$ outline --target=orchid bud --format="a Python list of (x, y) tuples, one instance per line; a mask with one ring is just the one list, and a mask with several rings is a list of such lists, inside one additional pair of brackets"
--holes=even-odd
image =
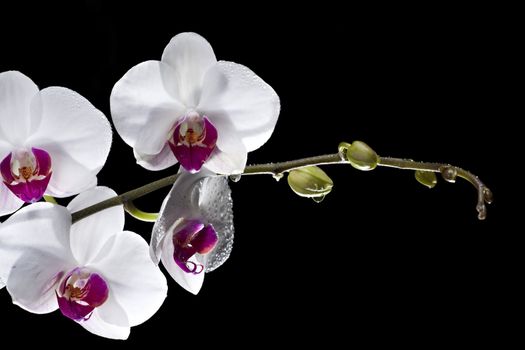
[(418, 170), (416, 171), (415, 172), (415, 177), (417, 181), (423, 185), (428, 187), (429, 188), (434, 188), (437, 183), (437, 178), (434, 172)]
[(372, 149), (365, 143), (361, 141), (355, 141), (351, 144), (343, 142), (339, 144), (339, 150), (345, 160), (349, 162), (353, 167), (359, 170), (366, 171), (373, 170), (377, 165), (379, 161), (379, 158), (375, 151)]
[(303, 197), (312, 198), (318, 201), (331, 192), (333, 186), (333, 182), (323, 170), (316, 166), (307, 167), (296, 169), (291, 171), (288, 176), (288, 183), (292, 190), (298, 195)]

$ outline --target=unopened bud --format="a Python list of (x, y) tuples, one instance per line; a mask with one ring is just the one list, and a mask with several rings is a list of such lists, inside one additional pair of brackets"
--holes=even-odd
[(361, 141), (355, 141), (351, 144), (345, 143), (344, 142), (339, 145), (339, 151), (344, 157), (353, 167), (359, 170), (367, 171), (372, 170), (376, 167), (379, 161), (379, 158), (375, 151), (372, 149), (365, 143)]
[(316, 166), (310, 166), (291, 171), (287, 177), (288, 183), (292, 190), (299, 196), (317, 199), (321, 199), (329, 193), (331, 192), (333, 186), (333, 182), (323, 170)]
[(430, 188), (434, 188), (437, 183), (437, 178), (434, 172), (417, 170), (415, 172), (415, 177), (419, 183)]

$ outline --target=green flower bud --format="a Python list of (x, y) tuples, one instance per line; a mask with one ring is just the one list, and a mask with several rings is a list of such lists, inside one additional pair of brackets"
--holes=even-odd
[(365, 143), (361, 141), (355, 141), (351, 144), (343, 142), (339, 145), (339, 149), (340, 153), (344, 156), (344, 160), (348, 161), (353, 167), (359, 170), (366, 171), (373, 170), (377, 165), (379, 161), (379, 158), (375, 151), (372, 149)]
[(429, 188), (434, 188), (437, 183), (437, 178), (434, 172), (416, 170), (415, 173), (415, 177), (417, 181), (423, 185), (428, 187)]
[(291, 171), (287, 177), (288, 183), (292, 190), (298, 195), (303, 197), (312, 198), (317, 201), (322, 200), (327, 194), (331, 192), (333, 186), (333, 182), (323, 170), (316, 166), (310, 166)]

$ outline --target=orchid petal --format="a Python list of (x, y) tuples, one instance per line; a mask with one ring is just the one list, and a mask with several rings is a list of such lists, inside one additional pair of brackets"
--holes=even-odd
[(112, 295), (111, 289), (109, 296), (105, 303), (95, 309), (88, 320), (77, 322), (83, 327), (90, 332), (99, 336), (111, 339), (117, 339), (124, 340), (128, 338), (130, 333), (130, 328), (128, 319), (125, 311)]
[(184, 220), (173, 229), (172, 240), (174, 247), (174, 252), (172, 257), (178, 266), (186, 273), (202, 273), (205, 268), (204, 264), (193, 262), (189, 260), (197, 253), (201, 255), (196, 256), (197, 261), (203, 255), (210, 252), (215, 246), (218, 240), (217, 234), (212, 225), (204, 225), (200, 220)]
[(104, 278), (110, 286), (110, 294), (125, 310), (130, 326), (134, 326), (142, 323), (149, 319), (161, 306), (166, 296), (167, 290), (167, 282), (159, 268), (152, 262), (148, 252), (148, 246), (142, 237), (132, 232), (125, 231), (120, 234), (114, 236), (108, 241), (103, 249), (104, 254), (100, 254), (90, 266), (99, 271), (103, 271)]
[(21, 199), (14, 195), (5, 184), (0, 181), (0, 216), (7, 215), (12, 213), (21, 208), (24, 203)]
[(58, 305), (60, 311), (61, 311), (62, 315), (77, 321), (89, 318), (94, 309), (94, 307), (88, 304), (83, 304), (72, 301), (64, 297), (57, 297), (56, 298)]
[[(211, 155), (215, 148), (217, 139), (217, 129), (212, 125), (208, 119), (204, 117), (194, 124), (201, 126), (202, 130), (196, 137), (197, 132), (190, 128), (185, 118), (181, 119), (175, 127), (172, 137), (168, 143), (171, 149), (182, 167), (186, 170), (192, 173), (198, 172)], [(187, 128), (184, 135), (180, 132), (183, 127)], [(193, 140), (187, 138), (197, 138), (197, 140), (193, 139)]]
[(96, 184), (96, 175), (105, 163), (110, 149), (112, 136), (111, 127), (107, 118), (86, 99), (74, 91), (59, 87), (51, 87), (41, 90), (39, 95), (42, 105), (42, 120), (37, 130), (26, 140), (26, 144), (45, 150), (51, 155), (53, 175), (46, 193), (58, 197), (70, 196), (81, 192)]
[[(188, 272), (178, 265), (183, 262), (188, 262), (197, 266), (202, 266), (205, 271), (211, 271), (219, 266), (229, 257), (233, 243), (233, 217), (231, 191), (224, 177), (214, 175), (206, 169), (194, 175), (182, 171), (162, 205), (159, 218), (153, 228), (150, 252), (154, 261), (158, 262), (159, 258), (171, 276), (185, 289), (194, 294), (198, 294), (204, 279), (203, 273)], [(178, 250), (175, 257), (174, 234), (179, 233), (183, 236), (177, 238), (184, 240), (184, 236), (207, 225), (211, 225), (209, 234), (212, 230), (217, 234), (218, 241), (210, 234), (203, 235), (203, 242), (197, 242), (197, 249), (184, 251)]]
[(201, 217), (204, 218), (205, 222), (212, 225), (219, 239), (215, 247), (207, 256), (206, 272), (210, 272), (222, 265), (229, 257), (233, 246), (234, 233), (233, 216), (233, 203), (231, 195), (231, 190), (225, 177), (207, 177), (202, 180), (202, 185), (199, 198), (199, 208)]
[(181, 171), (178, 178), (167, 196), (164, 200), (161, 207), (159, 219), (155, 222), (151, 236), (150, 249), (151, 257), (157, 264), (160, 260), (163, 241), (171, 232), (168, 230), (172, 229), (176, 222), (185, 218), (191, 218), (199, 216), (198, 202), (199, 204), (199, 186), (197, 185), (199, 180), (212, 174), (208, 170), (204, 169), (198, 173), (192, 174), (185, 171)]
[[(77, 222), (71, 226), (71, 250), (76, 259), (81, 266), (88, 265), (100, 252), (102, 248), (112, 236), (123, 231), (125, 218), (123, 206), (120, 205), (105, 209), (95, 214), (85, 218)], [(102, 201), (118, 195), (112, 189), (105, 187), (96, 187), (78, 195), (71, 201), (67, 207), (71, 213), (75, 212)]]
[[(164, 240), (164, 245), (161, 256), (162, 263), (172, 278), (182, 287), (189, 292), (196, 295), (201, 289), (204, 279), (204, 272), (198, 273), (188, 273), (182, 270), (175, 261), (173, 257), (174, 249), (173, 241), (169, 239)], [(198, 261), (195, 255), (187, 261), (197, 264), (204, 264), (200, 261)]]
[(28, 248), (13, 265), (7, 281), (7, 289), (13, 299), (13, 303), (30, 312), (40, 314), (52, 312), (58, 308), (58, 304), (55, 292), (59, 282), (65, 271), (72, 267), (72, 262), (65, 259), (60, 255), (56, 255), (36, 249)]
[(168, 143), (166, 143), (160, 153), (153, 155), (143, 154), (134, 149), (134, 155), (136, 159), (138, 164), (148, 170), (156, 171), (165, 169), (176, 164), (177, 160), (174, 155), (170, 148)]
[[(47, 203), (35, 203), (18, 211), (1, 224), (0, 229), (0, 280), (7, 281), (11, 271), (21, 271), (22, 267), (26, 268), (33, 267), (23, 260), (37, 261), (29, 254), (29, 250), (42, 257), (49, 256), (73, 264), (74, 260), (70, 252), (69, 232), (71, 223), (71, 216), (65, 208)], [(31, 285), (29, 274), (27, 277), (19, 276)], [(49, 271), (49, 273), (57, 273), (61, 271)], [(18, 295), (12, 295), (15, 300)], [(41, 269), (37, 265), (34, 269)]]
[(49, 183), (52, 174), (50, 174), (42, 179), (36, 179), (31, 181), (18, 183), (13, 185), (6, 183), (3, 184), (11, 190), (11, 192), (18, 197), (24, 202), (29, 203), (33, 203), (39, 201), (43, 196)]
[(39, 124), (39, 117), (38, 113), (32, 113), (31, 106), (32, 99), (38, 94), (38, 88), (31, 79), (19, 72), (15, 71), (9, 71), (0, 73), (0, 137), (15, 147), (19, 147), (23, 146), (25, 140), (35, 124)]
[(6, 140), (5, 136), (3, 136), (1, 128), (0, 129), (0, 159), (4, 159), (8, 154), (12, 152), (13, 148), (13, 146), (7, 141)]
[(216, 147), (214, 151), (204, 166), (214, 173), (221, 174), (239, 174), (243, 172), (246, 166), (247, 160), (247, 152), (244, 145), (236, 136), (228, 134), (223, 129), (219, 139), (222, 139), (221, 145)]
[(200, 98), (202, 82), (206, 72), (209, 68), (216, 64), (217, 61), (211, 45), (201, 36), (195, 33), (181, 33), (172, 38), (170, 42), (165, 49), (162, 56), (162, 61), (172, 67), (176, 74), (177, 83), (180, 100), (188, 107), (196, 107)]
[(82, 163), (78, 162), (70, 155), (59, 144), (49, 144), (44, 146), (51, 156), (54, 168), (50, 181), (45, 191), (45, 195), (60, 198), (68, 197), (80, 193), (96, 186), (97, 184), (97, 171), (92, 171), (86, 168)]
[(11, 183), (16, 180), (13, 176), (11, 163), (13, 154), (10, 152), (1, 160), (0, 165), (0, 174), (1, 178), (4, 182), (5, 183)]
[(175, 122), (185, 113), (185, 108), (176, 98), (176, 91), (175, 72), (167, 64), (157, 61), (147, 61), (132, 67), (115, 85), (110, 96), (112, 118), (118, 132), (125, 142), (138, 152), (144, 154), (156, 155), (162, 150), (169, 137)]
[(262, 146), (269, 138), (273, 132), (280, 112), (280, 104), (279, 97), (272, 88), (248, 68), (242, 65), (231, 62), (221, 61), (208, 70), (203, 82), (203, 90), (198, 109), (202, 113), (208, 116), (219, 131), (218, 147), (221, 148), (222, 144), (228, 137), (221, 137), (225, 131), (240, 138), (248, 152), (252, 151)]
[(38, 201), (42, 198), (50, 180), (51, 174), (51, 160), (50, 156), (46, 151), (32, 147), (32, 150), (21, 150), (10, 153), (0, 162), (0, 173), (4, 183), (11, 191), (14, 194), (23, 201), (27, 203), (32, 203)]

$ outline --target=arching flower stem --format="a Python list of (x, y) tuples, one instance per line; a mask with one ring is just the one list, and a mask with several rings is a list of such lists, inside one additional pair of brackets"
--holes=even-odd
[[(417, 162), (413, 160), (388, 157), (379, 157), (378, 166), (407, 170), (419, 170), (440, 173), (445, 180), (449, 182), (455, 182), (455, 178), (459, 177), (464, 179), (471, 183), (476, 189), (478, 193), (478, 200), (476, 208), (478, 212), (478, 218), (483, 221), (486, 217), (487, 210), (485, 204), (490, 204), (492, 201), (492, 193), (486, 185), (475, 175), (470, 172), (459, 167), (444, 163)], [(304, 167), (316, 165), (349, 164), (344, 158), (344, 154), (339, 153), (309, 157), (290, 161), (252, 165), (246, 167), (242, 175), (271, 175), (278, 180), (284, 175), (283, 174), (292, 170)], [(76, 212), (72, 214), (73, 223), (100, 211), (113, 206), (129, 203), (134, 200), (159, 189), (172, 185), (178, 177), (178, 173), (150, 183)], [(126, 205), (130, 208), (130, 204)]]

